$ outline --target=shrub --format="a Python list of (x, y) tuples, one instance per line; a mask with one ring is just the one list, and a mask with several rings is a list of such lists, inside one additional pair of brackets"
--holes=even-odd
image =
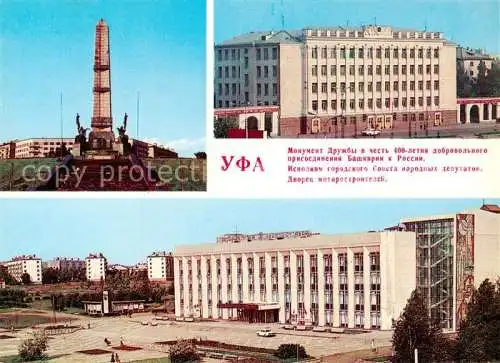
[(19, 356), (25, 361), (31, 361), (43, 359), (45, 358), (45, 352), (48, 347), (48, 339), (44, 332), (35, 332), (32, 337), (26, 339), (22, 341), (18, 349)]
[(302, 345), (296, 344), (281, 344), (278, 348), (277, 352), (274, 354), (279, 358), (283, 359), (296, 358), (307, 358), (307, 355), (305, 349)]
[(197, 352), (196, 347), (193, 341), (187, 340), (178, 340), (174, 345), (170, 346), (169, 352), (169, 356), (172, 363), (180, 363), (197, 361), (201, 358)]

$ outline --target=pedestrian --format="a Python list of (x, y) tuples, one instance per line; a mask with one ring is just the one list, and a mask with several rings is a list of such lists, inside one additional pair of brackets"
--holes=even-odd
[(124, 345), (123, 341), (123, 337), (121, 335), (120, 340), (120, 346), (123, 346)]
[(110, 362), (115, 362), (115, 357), (114, 353), (111, 354), (111, 358)]
[(117, 352), (115, 355), (115, 362), (120, 363), (121, 362), (119, 357)]

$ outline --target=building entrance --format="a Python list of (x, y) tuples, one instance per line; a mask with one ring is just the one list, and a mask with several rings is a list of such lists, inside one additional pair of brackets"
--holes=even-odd
[(231, 309), (230, 311), (236, 310), (236, 319), (242, 321), (246, 321), (250, 323), (274, 323), (279, 322), (279, 306), (276, 304), (266, 304), (244, 303), (221, 303), (217, 305), (219, 309)]

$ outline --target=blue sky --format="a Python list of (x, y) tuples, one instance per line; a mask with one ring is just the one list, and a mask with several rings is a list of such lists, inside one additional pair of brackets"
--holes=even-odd
[[(4, 199), (0, 211), (0, 261), (21, 254), (36, 254), (46, 260), (57, 256), (84, 257), (90, 252), (103, 252), (112, 263), (134, 263), (143, 259), (154, 250), (172, 250), (174, 245), (213, 242), (218, 235), (238, 231), (244, 233), (273, 232), (296, 230), (310, 230), (327, 234), (357, 232), (382, 229), (396, 224), (404, 217), (460, 212), (464, 209), (481, 207), (482, 200), (237, 200), (189, 199), (65, 199), (52, 200)], [(500, 203), (500, 200), (486, 200), (487, 203)]]
[(427, 0), (423, 1), (413, 0), (341, 0), (214, 0), (214, 39), (218, 42), (242, 33), (252, 31), (281, 30), (281, 13), (284, 15), (286, 29), (298, 29), (309, 26), (348, 25), (355, 26), (374, 23), (381, 24), (412, 28), (423, 30), (427, 24), (427, 30), (444, 32), (446, 38), (465, 46), (485, 49), (493, 54), (500, 54), (499, 27), (500, 2), (496, 0)]
[(135, 0), (2, 0), (0, 7), (0, 38), (1, 42), (0, 69), (0, 142), (15, 138), (60, 136), (60, 93), (63, 92), (63, 116), (64, 136), (75, 137), (75, 114), (79, 113), (83, 124), (90, 127), (92, 98), (93, 54), (95, 27), (100, 18), (104, 18), (110, 27), (112, 104), (115, 128), (122, 123), (124, 112), (128, 113), (129, 135), (136, 137), (136, 107), (138, 90), (140, 94), (140, 108), (139, 137), (171, 145), (178, 148), (181, 153), (204, 150), (205, 122), (205, 82), (206, 6), (203, 0)]

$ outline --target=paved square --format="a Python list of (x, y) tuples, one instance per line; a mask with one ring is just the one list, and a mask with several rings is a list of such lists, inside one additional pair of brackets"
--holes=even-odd
[[(80, 317), (76, 324), (80, 323), (84, 329), (69, 334), (54, 336), (49, 340), (49, 348), (47, 353), (52, 356), (61, 356), (51, 361), (56, 362), (109, 362), (110, 357), (104, 354), (100, 356), (91, 356), (77, 352), (79, 351), (94, 349), (102, 349), (118, 353), (123, 362), (138, 359), (165, 357), (169, 347), (162, 347), (153, 343), (157, 342), (182, 338), (198, 338), (214, 340), (231, 344), (242, 345), (275, 349), (282, 343), (296, 343), (305, 346), (307, 353), (317, 358), (337, 353), (370, 348), (372, 338), (377, 346), (388, 346), (392, 335), (391, 331), (376, 331), (358, 334), (338, 334), (307, 331), (303, 332), (284, 330), (280, 324), (250, 324), (243, 322), (184, 322), (158, 321), (158, 326), (144, 325), (142, 323), (153, 321), (153, 314), (136, 314), (133, 318), (121, 317), (90, 318)], [(30, 328), (10, 334), (16, 338), (0, 340), (0, 352), (4, 355), (16, 355), (19, 342), (28, 335)], [(257, 337), (256, 332), (265, 326), (270, 327), (277, 335), (271, 338)], [(121, 338), (125, 345), (143, 348), (141, 350), (131, 351), (118, 350), (111, 347), (119, 346)], [(105, 338), (111, 341), (111, 346), (106, 346)]]

